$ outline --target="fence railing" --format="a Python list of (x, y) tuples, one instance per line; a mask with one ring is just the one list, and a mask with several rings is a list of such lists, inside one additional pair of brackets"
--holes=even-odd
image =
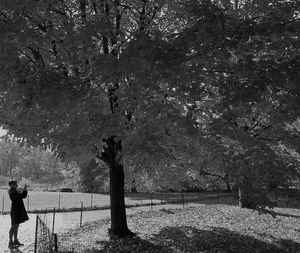
[[(214, 203), (219, 204), (226, 203), (226, 204), (234, 202), (233, 196), (234, 198), (235, 194), (231, 193), (221, 193), (207, 194), (204, 196), (203, 194), (179, 193), (141, 193), (136, 194), (136, 198), (141, 201), (140, 205), (147, 206), (149, 211), (156, 210), (155, 206), (163, 204), (168, 204), (177, 203), (176, 206), (180, 205), (184, 208), (195, 203), (206, 203), (211, 200)], [(82, 245), (80, 241), (70, 240), (69, 233), (63, 233), (58, 235), (58, 246), (59, 252), (66, 253), (82, 253), (89, 252), (87, 246), (83, 246), (90, 243), (86, 242)], [(81, 227), (82, 221), (82, 215), (80, 215), (81, 219), (79, 223)], [(139, 210), (147, 210), (145, 207)], [(91, 245), (93, 242), (91, 239)]]
[(36, 218), (35, 242), (34, 245), (34, 253), (51, 253), (58, 252), (57, 241), (57, 234), (53, 233), (53, 229), (52, 227), (52, 231), (49, 226), (43, 221), (39, 215), (37, 215)]
[[(71, 229), (70, 224), (64, 223), (67, 221), (60, 218), (62, 217), (66, 218), (66, 215), (71, 215), (73, 223), (72, 227), (82, 226), (84, 222), (91, 221), (90, 216), (91, 215), (85, 216), (83, 207), (83, 203), (81, 203), (81, 210), (77, 213), (62, 214), (58, 216), (55, 209), (48, 209), (48, 214), (41, 214), (36, 216), (36, 228), (34, 248), (34, 253), (53, 253), (57, 252), (64, 253), (66, 252), (71, 253), (83, 253), (87, 251), (87, 248), (78, 241), (71, 241), (66, 230)], [(139, 201), (139, 205), (146, 206), (152, 211), (156, 205), (175, 203), (182, 205), (182, 207), (186, 207), (191, 203), (200, 203), (211, 199), (216, 203), (222, 203), (222, 198), (225, 202), (227, 196), (232, 198), (233, 194), (227, 193), (196, 194), (186, 193), (140, 193), (133, 196)], [(143, 210), (148, 210), (144, 206)], [(66, 229), (61, 230), (62, 226)], [(57, 231), (58, 235), (53, 231)]]
[[(109, 194), (87, 194), (75, 200), (77, 201), (70, 201), (70, 197), (72, 197), (72, 193), (52, 195), (50, 201), (44, 201), (43, 192), (32, 195), (30, 192), (24, 202), (27, 212), (34, 213), (47, 213), (55, 208), (56, 212), (77, 211), (86, 210), (109, 209)], [(186, 202), (192, 202), (200, 200), (204, 197), (215, 196), (222, 196), (227, 193), (218, 192), (218, 193), (201, 192), (197, 193), (166, 193), (155, 192), (151, 193), (125, 193), (125, 205), (131, 207), (141, 205), (147, 205), (151, 206), (156, 204)], [(2, 214), (8, 214), (10, 209), (11, 202), (8, 195), (3, 194), (0, 198), (0, 209)]]

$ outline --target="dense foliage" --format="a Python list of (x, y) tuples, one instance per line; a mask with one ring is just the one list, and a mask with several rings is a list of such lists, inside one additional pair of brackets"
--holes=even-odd
[[(184, 157), (191, 162), (200, 146), (209, 142), (218, 147), (228, 159), (232, 174), (239, 184), (241, 198), (246, 200), (242, 206), (255, 207), (265, 202), (265, 188), (278, 175), (284, 179), (298, 175), (297, 167), (299, 146), (299, 61), (300, 3), (296, 0), (287, 1), (273, 0), (260, 1), (240, 0), (233, 1), (223, 0), (183, 0), (173, 1), (151, 0), (100, 0), (74, 0), (19, 1), (3, 0), (0, 4), (0, 39), (1, 43), (0, 74), (0, 111), (1, 123), (9, 132), (31, 144), (43, 146), (51, 145), (61, 156), (87, 162), (97, 157), (109, 166), (112, 218), (112, 233), (121, 235), (130, 234), (126, 222), (124, 195), (124, 160), (133, 162), (139, 170), (152, 168), (153, 173), (158, 173)], [(254, 192), (264, 197), (261, 203), (250, 203)], [(201, 167), (202, 172), (210, 172)], [(260, 182), (253, 179), (264, 178)], [(282, 162), (279, 155), (285, 158)]]
[(81, 190), (84, 192), (100, 193), (101, 192), (109, 192), (109, 173), (107, 167), (108, 166), (101, 161), (102, 160), (95, 159), (91, 159), (90, 161), (85, 163), (81, 166), (80, 173), (80, 180)]

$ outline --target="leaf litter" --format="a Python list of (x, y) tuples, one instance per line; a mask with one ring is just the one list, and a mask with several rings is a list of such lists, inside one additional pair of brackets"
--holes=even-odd
[(85, 224), (80, 228), (73, 229), (59, 236), (62, 249), (64, 244), (72, 244), (75, 249), (77, 244), (86, 249), (86, 252), (147, 252), (172, 252), (179, 253), (183, 252), (222, 253), (238, 253), (242, 252), (257, 253), (285, 253), (300, 253), (300, 209), (275, 208), (267, 214), (260, 214), (256, 211), (245, 209), (241, 209), (236, 206), (219, 204), (215, 205), (203, 205), (181, 209), (163, 209), (159, 211), (145, 212), (136, 213), (127, 217), (128, 225), (131, 230), (137, 234), (132, 238), (109, 239), (108, 230), (110, 223), (109, 219), (99, 220)]

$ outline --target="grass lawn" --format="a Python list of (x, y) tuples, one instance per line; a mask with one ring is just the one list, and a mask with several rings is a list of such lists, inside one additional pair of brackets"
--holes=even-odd
[[(24, 203), (27, 210), (40, 210), (58, 208), (58, 207), (63, 208), (67, 208), (80, 207), (82, 201), (85, 206), (91, 206), (91, 194), (85, 193), (75, 192), (71, 193), (57, 192), (29, 191), (28, 196), (30, 198), (24, 199)], [(109, 196), (106, 194), (93, 194), (92, 205), (105, 206), (109, 205)], [(1, 204), (2, 207), (2, 198), (4, 195), (4, 211), (9, 211), (10, 209), (11, 202), (8, 195), (7, 191), (3, 190), (0, 190)]]
[[(24, 203), (27, 211), (31, 211), (51, 209), (55, 208), (66, 209), (70, 209), (75, 208), (80, 209), (82, 201), (84, 207), (91, 207), (91, 205), (94, 207), (105, 207), (109, 208), (110, 204), (110, 199), (109, 194), (95, 194), (75, 192), (71, 193), (59, 192), (51, 192), (33, 191), (29, 191), (28, 198), (24, 199)], [(151, 193), (125, 193), (125, 201), (126, 205), (139, 205), (150, 204), (151, 200)], [(155, 203), (165, 202), (182, 201), (182, 193), (152, 193), (152, 202)], [(184, 193), (185, 201), (197, 201), (208, 197), (215, 196), (216, 194), (223, 195), (225, 193), (211, 193), (206, 193)], [(8, 212), (10, 210), (11, 202), (8, 195), (7, 190), (0, 190), (0, 211)], [(3, 196), (4, 198), (4, 206), (3, 203)]]
[(208, 204), (203, 204), (197, 207), (190, 207), (182, 209), (165, 210), (152, 212), (143, 212), (128, 216), (128, 224), (131, 230), (137, 234), (137, 238), (119, 239), (109, 240), (107, 233), (110, 224), (109, 220), (101, 220), (86, 224), (81, 228), (74, 229), (65, 234), (60, 236), (60, 243), (70, 248), (81, 249), (90, 249), (82, 252), (179, 252), (225, 253), (229, 252), (244, 253), (279, 253), (283, 252), (292, 253), (300, 253), (300, 209), (290, 209), (276, 208), (268, 214), (261, 215), (257, 212), (252, 210), (242, 209), (234, 205), (226, 204), (215, 204), (211, 202)]
[[(94, 206), (101, 207), (109, 207), (110, 203), (109, 194), (95, 194), (75, 192), (70, 193), (60, 192), (51, 192), (33, 191), (29, 191), (28, 198), (24, 199), (24, 203), (27, 210), (28, 211), (51, 209), (56, 208), (64, 209), (79, 208), (81, 207), (81, 202), (83, 202), (83, 206), (86, 207)], [(3, 211), (9, 211), (11, 203), (7, 191), (3, 190), (0, 190), (1, 209), (2, 211), (2, 201), (4, 195), (4, 206)], [(126, 204), (132, 205), (140, 203), (140, 197), (136, 194), (137, 195), (127, 196), (125, 200)], [(143, 203), (147, 203), (151, 200), (144, 199)]]

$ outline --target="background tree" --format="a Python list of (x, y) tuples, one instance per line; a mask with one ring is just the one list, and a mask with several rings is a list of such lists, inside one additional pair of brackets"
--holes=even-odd
[(20, 165), (19, 160), (18, 158), (22, 151), (22, 148), (17, 144), (19, 143), (13, 143), (5, 141), (1, 141), (0, 144), (0, 174), (7, 177), (14, 178), (17, 176), (18, 172), (18, 166)]
[(84, 192), (107, 192), (109, 189), (109, 177), (108, 172), (107, 165), (102, 162), (101, 160), (91, 159), (90, 161), (82, 166), (80, 172), (81, 182), (82, 188)]
[[(299, 86), (294, 84), (299, 83), (299, 14), (297, 10), (300, 6), (298, 1), (283, 2), (277, 1), (266, 1), (262, 2), (252, 1), (236, 1), (232, 5), (227, 1), (216, 1), (217, 6), (223, 6), (224, 32), (219, 38), (220, 50), (205, 67), (215, 79), (215, 84), (211, 84), (218, 89), (219, 104), (213, 109), (211, 135), (215, 139), (226, 138), (226, 144), (231, 150), (231, 155), (238, 154), (242, 157), (238, 166), (234, 166), (240, 174), (238, 178), (242, 179), (241, 187), (255, 187), (247, 192), (253, 195), (253, 201), (259, 192), (262, 199), (266, 197), (266, 193), (263, 187), (270, 178), (277, 178), (281, 180), (285, 177), (299, 177), (299, 171), (296, 166), (292, 167), (278, 162), (279, 156), (273, 151), (281, 145), (293, 150), (297, 150), (299, 146), (299, 139), (296, 131), (292, 131), (288, 126), (295, 125), (298, 120), (299, 110)], [(253, 180), (259, 176), (261, 171), (264, 171), (263, 182)], [(246, 184), (244, 180), (248, 177), (252, 178)], [(255, 186), (248, 183), (252, 182), (260, 183)], [(248, 162), (243, 158), (252, 159), (252, 162)], [(252, 208), (259, 204), (252, 202)], [(220, 53), (228, 58), (222, 59)]]
[(64, 179), (62, 183), (63, 187), (71, 188), (79, 191), (80, 190), (81, 190), (80, 172), (81, 168), (80, 167), (77, 163), (73, 161), (69, 162), (68, 161), (64, 161), (63, 164), (62, 175), (63, 173)]
[(49, 150), (42, 150), (38, 148), (28, 147), (25, 145), (20, 145), (20, 143), (13, 139), (3, 141), (5, 140), (0, 141), (0, 153), (1, 175), (6, 177), (20, 180), (24, 178), (30, 180), (35, 183), (38, 183), (53, 186), (57, 186), (62, 183), (63, 179), (65, 178), (62, 173), (63, 164), (54, 153)]

